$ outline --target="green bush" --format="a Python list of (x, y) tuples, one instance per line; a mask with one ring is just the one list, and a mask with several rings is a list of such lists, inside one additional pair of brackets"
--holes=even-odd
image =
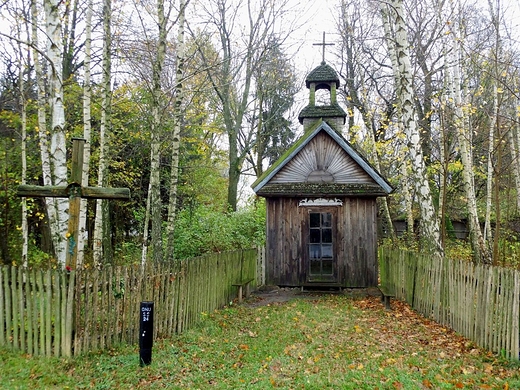
[(262, 201), (256, 204), (236, 212), (223, 213), (204, 206), (200, 206), (194, 209), (185, 209), (179, 212), (175, 228), (175, 258), (181, 259), (199, 256), (205, 253), (226, 251), (263, 245), (265, 241), (265, 205)]

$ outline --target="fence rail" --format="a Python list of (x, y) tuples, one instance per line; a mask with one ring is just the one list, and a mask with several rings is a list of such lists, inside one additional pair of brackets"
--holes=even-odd
[(237, 291), (233, 284), (245, 278), (256, 278), (258, 250), (248, 250), (213, 254), (169, 264), (148, 265), (145, 269), (138, 266), (105, 267), (101, 270), (80, 270), (69, 272), (58, 270), (39, 270), (8, 266), (0, 266), (0, 346), (36, 355), (48, 355), (65, 356), (78, 355), (84, 352), (108, 348), (119, 343), (134, 343), (138, 340), (139, 320), (139, 306), (141, 301), (154, 301), (154, 330), (157, 337), (166, 337), (182, 331), (199, 321), (202, 312), (208, 312), (227, 304), (236, 297)]
[(412, 252), (384, 247), (380, 249), (380, 273), (381, 283), (394, 293), (397, 298), (404, 300), (423, 315), (453, 329), (460, 334), (475, 342), (479, 346), (512, 359), (519, 359), (520, 305), (520, 273), (516, 270), (439, 258), (435, 258)]

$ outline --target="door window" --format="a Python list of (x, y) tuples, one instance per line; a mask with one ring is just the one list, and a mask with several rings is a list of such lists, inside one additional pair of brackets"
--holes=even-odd
[(310, 268), (309, 270), (311, 279), (314, 279), (322, 277), (328, 277), (333, 276), (334, 269), (333, 264), (334, 253), (333, 248), (332, 212), (311, 212), (309, 215), (309, 244), (308, 244)]

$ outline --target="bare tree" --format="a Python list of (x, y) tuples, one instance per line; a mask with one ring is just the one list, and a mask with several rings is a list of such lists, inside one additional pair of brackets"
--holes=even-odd
[[(291, 27), (291, 21), (286, 18), (282, 21), (287, 5), (287, 0), (274, 2), (269, 0), (254, 1), (250, 0), (235, 2), (228, 0), (212, 0), (202, 5), (202, 11), (208, 19), (207, 28), (218, 33), (220, 54), (211, 58), (203, 49), (204, 44), (199, 51), (208, 73), (209, 80), (218, 98), (223, 117), (228, 144), (228, 202), (230, 210), (236, 210), (237, 204), (238, 185), (244, 161), (254, 144), (254, 131), (246, 125), (246, 115), (254, 98), (252, 91), (252, 83), (255, 70), (261, 66), (266, 53), (270, 50), (268, 37), (274, 34), (278, 35), (277, 45), (283, 43)], [(239, 15), (242, 11), (246, 22), (242, 26)]]
[(457, 136), (463, 168), (463, 179), (467, 202), (468, 216), (470, 231), (470, 239), (476, 262), (491, 263), (491, 257), (480, 228), (476, 198), (473, 171), (473, 161), (470, 141), (471, 137), (467, 115), (465, 114), (460, 72), (461, 60), (460, 55), (460, 38), (456, 26), (450, 30), (451, 41), (450, 62), (451, 82), (449, 89), (451, 92), (450, 98), (453, 103), (454, 121), (457, 131)]
[[(103, 5), (103, 48), (102, 71), (102, 99), (101, 116), (100, 133), (99, 137), (100, 147), (97, 184), (101, 187), (106, 187), (108, 182), (108, 171), (109, 145), (108, 138), (110, 133), (111, 119), (111, 103), (112, 91), (111, 87), (112, 59), (112, 40), (111, 25), (112, 13), (111, 0), (104, 0)], [(99, 198), (96, 202), (96, 211), (93, 244), (93, 252), (94, 262), (98, 267), (104, 262), (110, 262), (112, 256), (110, 240), (110, 232), (109, 228), (110, 220), (108, 214), (108, 200)]]

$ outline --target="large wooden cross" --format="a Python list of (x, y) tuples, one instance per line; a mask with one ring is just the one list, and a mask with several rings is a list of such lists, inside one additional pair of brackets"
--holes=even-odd
[(48, 197), (69, 198), (69, 213), (67, 239), (66, 262), (67, 269), (75, 269), (77, 262), (77, 246), (79, 231), (79, 219), (81, 200), (82, 198), (93, 199), (121, 199), (126, 200), (130, 199), (130, 189), (124, 188), (82, 187), (82, 176), (84, 148), (85, 140), (80, 138), (73, 138), (73, 145), (71, 175), (70, 183), (66, 186), (53, 186), (19, 185), (17, 195), (23, 197)]
[(315, 43), (312, 45), (318, 46), (322, 46), (322, 62), (324, 65), (325, 61), (325, 47), (330, 45), (331, 46), (335, 44), (333, 43), (326, 43), (325, 36), (325, 32), (323, 32), (323, 39), (322, 43)]

